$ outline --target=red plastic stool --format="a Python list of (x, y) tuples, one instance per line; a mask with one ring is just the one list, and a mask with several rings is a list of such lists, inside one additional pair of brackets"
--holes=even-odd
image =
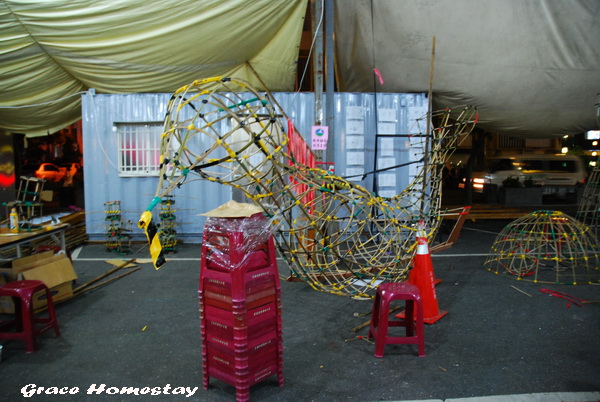
[[(0, 296), (9, 296), (16, 300), (15, 307), (15, 319), (0, 326), (0, 339), (17, 339), (26, 341), (26, 352), (29, 353), (35, 352), (35, 337), (54, 327), (57, 336), (61, 336), (55, 313), (51, 294), (48, 288), (42, 281), (36, 280), (22, 280), (7, 283), (0, 288)], [(32, 305), (33, 295), (40, 291), (46, 291), (48, 316), (46, 317), (35, 317)], [(5, 327), (16, 326), (16, 332), (3, 332)], [(42, 323), (44, 326), (36, 326), (37, 323)]]
[[(378, 288), (376, 293), (372, 310), (370, 326), (368, 338), (375, 338), (375, 357), (383, 357), (385, 344), (417, 344), (419, 357), (425, 356), (423, 312), (423, 307), (419, 289), (414, 285), (407, 283), (382, 283)], [(389, 320), (390, 306), (391, 302), (396, 300), (405, 300), (405, 318), (401, 320)], [(401, 326), (406, 328), (406, 336), (388, 336), (388, 326), (396, 327)], [(415, 314), (415, 304), (416, 306), (416, 317)]]

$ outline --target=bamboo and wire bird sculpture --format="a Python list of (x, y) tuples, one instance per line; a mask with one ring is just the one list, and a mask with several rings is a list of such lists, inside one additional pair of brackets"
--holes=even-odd
[(207, 180), (230, 186), (240, 191), (270, 218), (278, 250), (289, 266), (291, 276), (301, 279), (317, 290), (358, 298), (371, 297), (380, 281), (400, 281), (406, 278), (415, 249), (416, 222), (424, 221), (429, 229), (428, 237), (432, 240), (441, 222), (441, 174), (445, 159), (474, 127), (478, 114), (473, 107), (462, 107), (458, 111), (447, 109), (427, 116), (435, 125), (430, 135), (414, 135), (410, 143), (419, 142), (421, 155), (416, 157), (420, 168), (414, 179), (404, 191), (392, 198), (379, 197), (360, 185), (317, 167), (312, 153), (269, 91), (260, 92), (244, 81), (232, 78), (214, 77), (196, 81), (177, 90), (170, 100), (164, 123), (159, 184), (154, 198), (140, 219), (139, 226), (146, 231), (154, 264), (158, 269), (164, 262), (157, 228), (152, 222), (152, 210), (164, 196), (185, 183), (195, 180)]

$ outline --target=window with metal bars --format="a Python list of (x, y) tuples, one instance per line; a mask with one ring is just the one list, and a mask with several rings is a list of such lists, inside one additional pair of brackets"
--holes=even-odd
[(118, 140), (118, 167), (120, 176), (153, 176), (159, 174), (160, 156), (160, 149), (162, 129), (162, 123), (156, 122), (151, 122), (147, 123), (115, 123)]

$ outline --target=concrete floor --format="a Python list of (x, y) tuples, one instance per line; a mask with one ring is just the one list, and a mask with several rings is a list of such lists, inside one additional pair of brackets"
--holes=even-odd
[[(372, 303), (314, 291), (303, 283), (282, 282), (282, 296), (285, 386), (279, 388), (275, 376), (252, 387), (250, 393), (252, 401), (376, 401), (472, 398), (483, 401), (544, 400), (600, 400), (600, 303), (567, 306), (567, 301), (540, 292), (542, 288), (559, 290), (588, 301), (600, 301), (600, 286), (590, 285), (571, 286), (541, 285), (494, 275), (483, 268), (483, 261), (496, 235), (509, 221), (467, 222), (456, 246), (433, 257), (435, 273), (442, 281), (436, 288), (440, 308), (450, 311), (446, 317), (425, 328), (426, 357), (418, 358), (415, 345), (388, 345), (383, 359), (373, 357), (374, 345), (363, 340), (347, 341), (359, 335), (366, 335), (366, 329), (353, 334), (352, 330), (367, 319)], [(62, 335), (59, 339), (49, 332), (38, 338), (39, 351), (26, 355), (22, 342), (4, 341), (0, 368), (0, 400), (23, 400), (22, 390), (43, 387), (66, 387), (77, 394), (56, 396), (34, 395), (31, 400), (93, 401), (164, 400), (230, 401), (235, 399), (235, 388), (213, 378), (209, 390), (202, 390), (202, 366), (198, 308), (199, 245), (182, 245), (169, 263), (157, 271), (145, 262), (137, 272), (57, 306)], [(104, 245), (88, 244), (72, 254), (80, 285), (112, 268), (105, 260), (118, 258), (149, 257), (144, 245), (132, 255), (120, 256), (106, 251)], [(123, 387), (158, 388), (159, 397), (107, 394)], [(191, 397), (171, 394), (180, 387), (198, 388)], [(102, 394), (87, 394), (90, 387), (106, 387)]]

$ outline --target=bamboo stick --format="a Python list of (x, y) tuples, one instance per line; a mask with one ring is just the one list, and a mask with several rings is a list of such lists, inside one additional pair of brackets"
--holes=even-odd
[(141, 267), (136, 267), (120, 275), (113, 277), (101, 282), (96, 284), (81, 291), (80, 291), (72, 297), (74, 297), (83, 294), (87, 292), (105, 285), (117, 280), (130, 274), (141, 269)]
[(85, 288), (97, 282), (106, 277), (119, 270), (123, 268), (129, 264), (135, 262), (136, 258), (133, 258), (116, 267), (112, 269), (92, 280), (84, 284), (73, 290), (74, 295), (75, 294), (81, 291)]
[[(89, 284), (97, 282), (101, 277), (97, 278), (78, 288), (73, 291), (73, 295), (71, 297), (53, 302), (54, 307), (55, 306), (72, 299), (77, 296), (110, 283), (121, 278), (141, 269), (141, 267), (136, 267), (122, 274), (112, 278), (106, 280), (93, 286), (83, 290), (84, 286), (89, 286)], [(46, 305), (35, 310), (36, 314), (46, 311), (48, 307)], [(101, 276), (106, 277), (107, 273)], [(115, 272), (115, 269), (110, 271)], [(74, 292), (77, 291), (77, 293)]]

